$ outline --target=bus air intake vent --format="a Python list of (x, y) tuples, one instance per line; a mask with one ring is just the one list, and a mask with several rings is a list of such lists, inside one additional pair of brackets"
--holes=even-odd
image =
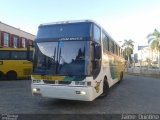
[(71, 84), (72, 81), (56, 81), (56, 82), (52, 80), (53, 81), (49, 80), (43, 80), (44, 83), (49, 84), (56, 84), (54, 83), (61, 85), (67, 85)]
[(49, 84), (55, 84), (55, 81), (45, 80), (43, 80), (44, 83)]
[(71, 84), (71, 81), (59, 81), (58, 80), (59, 84), (63, 84), (67, 85)]

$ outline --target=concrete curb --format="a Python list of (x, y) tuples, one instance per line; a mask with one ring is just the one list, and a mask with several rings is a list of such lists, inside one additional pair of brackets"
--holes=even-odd
[(125, 73), (129, 75), (140, 76), (148, 77), (155, 78), (159, 78), (160, 81), (160, 74), (146, 74), (140, 73), (142, 74), (138, 73), (134, 73), (129, 72)]

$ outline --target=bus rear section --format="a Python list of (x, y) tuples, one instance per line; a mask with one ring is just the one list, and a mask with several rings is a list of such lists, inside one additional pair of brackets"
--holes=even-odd
[[(26, 48), (0, 48), (0, 75), (1, 79), (3, 78), (12, 79), (21, 78), (25, 78), (30, 77), (32, 69), (32, 62), (28, 61), (27, 58), (27, 52)], [(32, 55), (32, 54), (33, 53), (29, 54)]]

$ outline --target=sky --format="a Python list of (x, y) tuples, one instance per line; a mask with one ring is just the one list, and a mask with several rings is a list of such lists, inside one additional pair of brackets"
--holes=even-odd
[(70, 20), (79, 20), (90, 19), (95, 21), (101, 25), (112, 37), (116, 41), (121, 44), (122, 44), (125, 39), (132, 39), (135, 43), (136, 50), (138, 45), (147, 45), (147, 41), (146, 36), (154, 31), (155, 28), (160, 30), (160, 0), (0, 0), (0, 21), (20, 29), (36, 35), (37, 33), (38, 26), (43, 23)]

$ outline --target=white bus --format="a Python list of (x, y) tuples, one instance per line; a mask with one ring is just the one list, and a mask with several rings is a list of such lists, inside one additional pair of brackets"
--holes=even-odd
[(36, 40), (35, 41), (35, 48), (33, 66), (33, 72), (31, 76), (32, 80), (31, 89), (32, 87), (32, 94), (35, 96), (39, 96), (52, 98), (63, 99), (75, 100), (88, 101), (92, 101), (99, 96), (106, 96), (108, 92), (110, 87), (116, 83), (121, 81), (124, 75), (125, 61), (123, 55), (123, 51), (118, 45), (105, 31), (102, 27), (93, 21), (87, 20), (82, 21), (67, 21), (45, 24), (41, 24), (39, 27)]

